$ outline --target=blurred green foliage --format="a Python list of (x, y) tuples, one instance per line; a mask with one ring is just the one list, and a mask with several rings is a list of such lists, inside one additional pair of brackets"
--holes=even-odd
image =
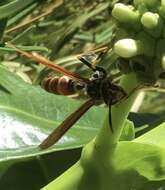
[[(63, 66), (82, 75), (89, 75), (89, 70), (76, 59), (75, 54), (86, 51), (101, 45), (106, 45), (110, 46), (113, 36), (114, 24), (110, 13), (111, 11), (112, 2), (107, 0), (89, 1), (84, 0), (78, 1), (74, 0), (68, 1), (70, 0), (29, 0), (25, 1), (19, 0), (7, 0), (0, 4), (0, 57), (2, 66), (7, 68), (11, 71), (18, 75), (24, 80), (29, 83), (38, 83), (46, 75), (51, 72), (42, 66), (37, 65), (32, 61), (25, 58), (19, 55), (9, 48), (5, 47), (5, 42), (9, 41), (24, 48), (29, 51), (40, 51), (41, 54), (45, 56)], [(21, 158), (16, 164), (15, 161), (8, 161), (1, 163), (0, 182), (0, 189), (11, 190), (39, 189), (42, 186), (46, 185), (49, 181), (60, 174), (77, 160), (80, 155), (80, 150), (75, 150), (71, 151), (63, 151), (52, 154), (46, 156), (38, 157), (32, 160), (27, 159), (27, 162), (21, 162)], [(6, 82), (5, 77), (1, 82), (2, 97), (6, 93), (10, 100), (10, 90), (16, 90), (16, 86), (9, 85), (10, 89), (5, 86)], [(104, 65), (110, 71), (113, 66), (110, 62), (110, 54), (107, 54), (104, 59), (100, 64)], [(111, 56), (111, 61), (115, 60), (115, 56)], [(30, 177), (32, 172), (36, 177)], [(8, 156), (6, 155), (6, 161)]]
[[(51, 60), (55, 60), (58, 64), (78, 73), (83, 76), (89, 75), (91, 72), (76, 59), (75, 54), (87, 51), (98, 46), (105, 45), (111, 47), (113, 43), (115, 27), (114, 21), (111, 15), (111, 9), (114, 3), (119, 2), (119, 0), (110, 1), (108, 0), (53, 0), (28, 0), (24, 1), (20, 0), (5, 0), (0, 3), (0, 56), (1, 64), (24, 79), (27, 83), (38, 83), (45, 76), (51, 72), (48, 69), (37, 65), (32, 61), (22, 57), (16, 53), (12, 52), (10, 48), (5, 48), (5, 42), (9, 41), (17, 45), (25, 47), (30, 51), (39, 51)], [(80, 154), (80, 150), (74, 150), (68, 157), (68, 152), (59, 153), (55, 153), (55, 155), (44, 156), (31, 161), (28, 160), (27, 163), (21, 163), (12, 165), (9, 169), (7, 164), (2, 167), (0, 175), (0, 189), (11, 190), (26, 190), (38, 189), (48, 183), (49, 180), (61, 173), (78, 159)], [(164, 94), (156, 93), (150, 96), (150, 92), (147, 92), (146, 103), (141, 106), (141, 111), (156, 113), (164, 111)], [(116, 77), (118, 77), (119, 73), (114, 64), (110, 64), (116, 61), (116, 56), (109, 51), (109, 53), (105, 55), (99, 64)], [(27, 164), (28, 162), (30, 172), (33, 172), (32, 168), (37, 171), (35, 180), (29, 177), (27, 170)], [(58, 159), (57, 165), (52, 172), (52, 166), (48, 165), (49, 156), (52, 162)], [(121, 1), (125, 3), (131, 2), (128, 0)], [(16, 170), (18, 171), (18, 175), (15, 175)], [(30, 186), (26, 185), (28, 180)], [(66, 166), (63, 168), (59, 167), (64, 165)], [(20, 167), (19, 172), (16, 168)], [(68, 158), (67, 162), (64, 158)], [(21, 179), (22, 183), (20, 183), (20, 175)]]

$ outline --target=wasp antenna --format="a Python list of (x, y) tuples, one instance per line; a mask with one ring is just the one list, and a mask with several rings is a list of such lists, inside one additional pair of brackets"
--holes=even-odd
[(22, 50), (11, 43), (9, 42), (4, 43), (8, 46), (6, 47), (9, 47), (15, 49), (16, 51), (29, 58), (32, 59), (33, 57), (32, 53), (27, 52)]

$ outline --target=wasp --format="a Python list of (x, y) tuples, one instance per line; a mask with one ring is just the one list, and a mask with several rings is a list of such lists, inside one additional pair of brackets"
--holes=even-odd
[[(72, 78), (65, 75), (64, 75), (60, 77), (57, 76), (53, 77), (52, 76), (44, 79), (41, 83), (42, 88), (43, 88), (47, 91), (51, 93), (57, 94), (60, 95), (71, 95), (76, 93), (80, 90), (84, 89), (85, 85), (84, 83), (80, 82), (78, 82), (77, 78), (76, 80), (72, 79)], [(90, 62), (94, 64), (99, 59), (97, 55), (96, 56), (96, 52), (101, 51), (103, 51), (107, 49), (108, 48), (105, 47), (97, 49), (94, 52), (94, 50), (84, 54), (78, 55), (77, 58), (83, 63), (89, 66), (93, 71), (93, 67), (91, 67)], [(99, 56), (100, 58), (102, 54), (99, 54)]]
[(8, 47), (14, 48), (18, 52), (25, 56), (46, 66), (59, 73), (64, 75), (61, 77), (50, 78), (44, 79), (41, 85), (46, 91), (57, 94), (63, 95), (67, 95), (74, 94), (81, 90), (85, 91), (86, 95), (88, 99), (76, 110), (70, 115), (57, 127), (54, 130), (39, 146), (42, 150), (48, 148), (54, 144), (74, 125), (80, 118), (83, 114), (89, 110), (92, 106), (104, 103), (109, 107), (109, 123), (110, 129), (113, 133), (112, 121), (111, 116), (111, 106), (119, 102), (127, 96), (127, 94), (123, 88), (118, 85), (116, 85), (108, 75), (105, 69), (101, 67), (96, 65), (96, 62), (100, 60), (101, 56), (107, 51), (108, 47), (103, 47), (84, 53), (77, 55), (78, 59), (87, 66), (94, 72), (92, 74), (89, 78), (85, 78), (73, 72), (71, 72), (40, 55), (36, 53), (32, 53), (26, 52), (16, 47), (15, 45), (8, 43)]

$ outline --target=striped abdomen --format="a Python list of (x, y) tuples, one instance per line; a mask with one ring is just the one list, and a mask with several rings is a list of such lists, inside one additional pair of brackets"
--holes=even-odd
[(63, 77), (52, 77), (54, 78), (50, 77), (45, 79), (41, 82), (42, 89), (43, 88), (47, 91), (51, 93), (62, 95), (70, 95), (75, 93), (74, 82), (72, 79), (66, 76), (61, 76)]

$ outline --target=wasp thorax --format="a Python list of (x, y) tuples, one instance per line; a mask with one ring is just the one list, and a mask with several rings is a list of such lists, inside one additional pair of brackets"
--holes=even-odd
[(90, 80), (94, 80), (101, 79), (105, 78), (105, 73), (101, 71), (98, 71), (98, 70), (94, 72), (91, 77)]

